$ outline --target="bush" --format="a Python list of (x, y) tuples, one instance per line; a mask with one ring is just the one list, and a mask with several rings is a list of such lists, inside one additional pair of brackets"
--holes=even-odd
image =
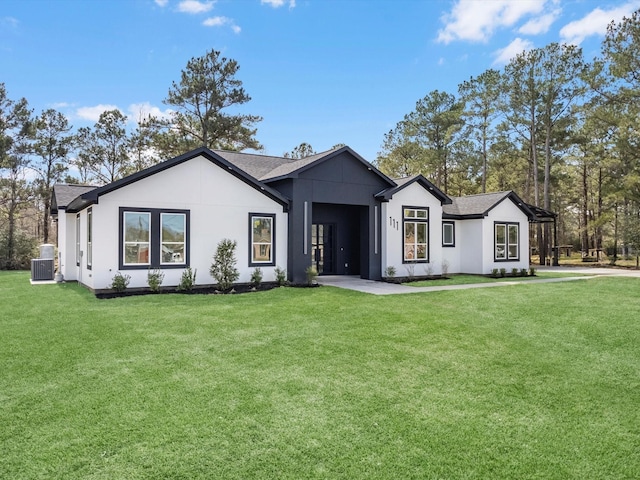
[(164, 273), (157, 269), (149, 270), (147, 277), (147, 282), (151, 291), (154, 292), (158, 292), (163, 281), (164, 277)]
[(523, 268), (520, 270), (520, 274), (522, 277), (526, 277), (528, 272), (529, 271), (525, 268)]
[(499, 269), (500, 275), (501, 277), (505, 277), (506, 275), (506, 268), (501, 268)]
[(441, 268), (442, 276), (446, 277), (448, 274), (449, 268), (449, 264), (447, 260), (443, 260), (441, 264)]
[(282, 286), (286, 285), (287, 281), (287, 279), (286, 270), (279, 267), (276, 267), (274, 270), (275, 275), (275, 279), (278, 286)]
[(512, 268), (512, 270), (511, 275), (515, 277), (518, 276), (519, 272), (519, 269), (517, 268)]
[(196, 283), (196, 279), (197, 269), (192, 270), (190, 266), (181, 274), (181, 279), (177, 287), (177, 291), (191, 291)]
[(31, 259), (38, 258), (37, 240), (16, 230), (13, 236), (13, 244), (10, 250), (8, 231), (4, 230), (0, 232), (0, 270), (29, 270), (31, 267)]
[(118, 293), (124, 292), (128, 286), (131, 278), (130, 275), (124, 274), (117, 272), (112, 279), (112, 282), (109, 287), (113, 290)]
[(318, 273), (315, 267), (313, 266), (309, 266), (305, 271), (308, 286), (314, 285), (313, 284), (318, 275)]
[(493, 268), (491, 272), (491, 276), (494, 278), (497, 278), (499, 275), (499, 270), (497, 268)]
[(262, 282), (263, 276), (263, 274), (260, 268), (261, 267), (256, 267), (252, 273), (251, 278), (251, 283), (254, 287), (258, 287)]
[(240, 273), (236, 267), (237, 261), (235, 257), (235, 251), (237, 244), (236, 240), (223, 239), (218, 245), (213, 258), (213, 262), (210, 268), (211, 275), (215, 278), (218, 283), (219, 288), (223, 291), (229, 290), (232, 286), (234, 282), (238, 280)]
[(390, 278), (394, 278), (396, 274), (396, 270), (394, 266), (387, 266), (385, 270), (385, 277)]
[(531, 276), (535, 276), (536, 272), (536, 269), (534, 267), (530, 267), (532, 268), (529, 268), (529, 275)]

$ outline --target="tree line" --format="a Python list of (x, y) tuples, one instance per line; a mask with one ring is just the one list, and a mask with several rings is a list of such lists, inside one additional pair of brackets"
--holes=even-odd
[[(431, 91), (385, 136), (375, 164), (393, 178), (422, 173), (450, 196), (508, 190), (517, 191), (526, 202), (558, 213), (559, 243), (574, 245), (586, 254), (609, 248), (615, 260), (619, 248), (640, 250), (640, 174), (638, 125), (640, 92), (640, 10), (619, 23), (610, 23), (598, 58), (587, 63), (579, 47), (554, 43), (518, 55), (501, 70), (491, 69), (460, 84), (456, 92)], [(62, 113), (50, 108), (35, 115), (26, 99), (12, 100), (0, 82), (0, 269), (26, 268), (38, 241), (51, 242), (49, 211), (52, 187), (55, 182), (104, 184), (200, 146), (226, 150), (262, 149), (255, 136), (261, 117), (228, 111), (251, 100), (236, 75), (240, 66), (213, 49), (201, 57), (191, 58), (163, 101), (170, 109), (165, 117), (139, 116), (134, 130), (128, 129), (129, 119), (119, 110), (104, 111), (93, 126), (74, 129)], [(548, 225), (534, 233), (542, 260), (551, 253), (552, 236)], [(283, 156), (299, 158), (316, 153), (308, 143), (302, 143)]]
[(201, 57), (192, 58), (181, 73), (180, 81), (172, 83), (164, 102), (170, 109), (167, 117), (142, 116), (136, 119), (136, 128), (131, 132), (127, 116), (117, 109), (103, 112), (93, 126), (74, 129), (65, 115), (53, 109), (46, 109), (36, 116), (25, 98), (11, 100), (4, 83), (0, 83), (0, 269), (27, 268), (38, 242), (52, 242), (50, 227), (51, 194), (53, 185), (58, 182), (103, 185), (152, 165), (164, 159), (173, 157), (200, 146), (216, 149), (240, 150), (263, 148), (256, 139), (256, 124), (262, 119), (258, 116), (228, 112), (230, 107), (244, 104), (251, 99), (236, 76), (239, 67), (236, 61), (221, 56), (220, 52), (212, 50)]
[[(588, 62), (579, 47), (554, 43), (516, 55), (502, 70), (490, 69), (460, 84), (456, 93), (434, 90), (417, 102), (415, 107), (385, 135), (376, 163), (383, 172), (398, 177), (422, 173), (446, 193), (456, 196), (494, 191), (516, 190), (527, 203), (558, 213), (559, 244), (576, 245), (585, 255), (607, 249), (615, 262), (619, 249), (640, 249), (640, 157), (638, 128), (640, 91), (640, 10), (630, 17), (609, 25), (602, 46), (600, 56)], [(542, 259), (551, 255), (552, 237), (549, 226), (539, 227), (535, 235)]]

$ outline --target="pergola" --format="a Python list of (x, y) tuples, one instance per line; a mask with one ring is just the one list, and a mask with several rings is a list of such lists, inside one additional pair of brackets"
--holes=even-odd
[(557, 239), (557, 215), (556, 213), (534, 205), (527, 204), (527, 207), (533, 212), (534, 216), (530, 220), (531, 223), (549, 223), (553, 222), (553, 248), (552, 246), (553, 255), (552, 266), (559, 266), (559, 249)]

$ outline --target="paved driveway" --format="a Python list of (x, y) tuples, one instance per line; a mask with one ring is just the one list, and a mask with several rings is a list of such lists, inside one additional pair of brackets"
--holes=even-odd
[(377, 281), (362, 279), (357, 276), (318, 276), (318, 284), (338, 287), (376, 295), (406, 294), (430, 292), (436, 291), (457, 290), (477, 288), (489, 288), (516, 285), (520, 283), (550, 283), (583, 280), (603, 276), (625, 276), (640, 277), (640, 270), (632, 270), (609, 268), (583, 267), (538, 267), (538, 271), (575, 273), (581, 275), (574, 277), (570, 276), (555, 278), (503, 281), (491, 283), (486, 283), (425, 287), (414, 287)]

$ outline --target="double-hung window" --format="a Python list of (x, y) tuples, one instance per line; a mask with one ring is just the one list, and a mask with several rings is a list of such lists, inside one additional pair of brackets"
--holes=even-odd
[(495, 240), (495, 261), (502, 261), (519, 260), (519, 223), (497, 222), (494, 224)]
[(86, 260), (88, 269), (92, 269), (92, 220), (93, 216), (91, 207), (87, 211), (87, 248), (86, 246), (87, 253)]
[(250, 245), (249, 262), (250, 266), (271, 266), (275, 265), (275, 215), (271, 214), (249, 213), (249, 239)]
[(75, 247), (76, 266), (80, 266), (81, 257), (81, 253), (80, 226), (80, 215), (79, 212), (76, 216), (75, 225), (76, 243)]
[(454, 222), (443, 222), (442, 227), (442, 243), (443, 247), (455, 247), (455, 226)]
[(150, 268), (178, 268), (187, 266), (189, 259), (189, 211), (181, 210), (124, 208), (120, 209), (120, 269)]
[(403, 263), (418, 262), (429, 262), (429, 254), (428, 243), (429, 209), (425, 207), (403, 207)]

